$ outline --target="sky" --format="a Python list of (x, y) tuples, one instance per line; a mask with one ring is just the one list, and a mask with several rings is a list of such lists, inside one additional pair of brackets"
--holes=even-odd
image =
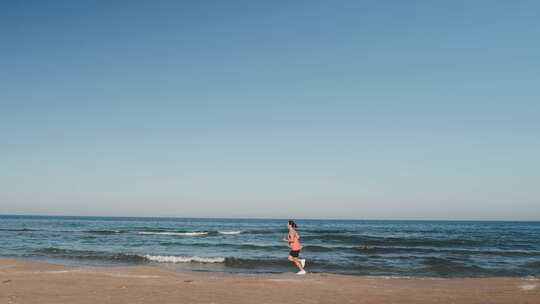
[(489, 219), (540, 220), (540, 1), (413, 1), (0, 1), (0, 214), (222, 217), (390, 219)]

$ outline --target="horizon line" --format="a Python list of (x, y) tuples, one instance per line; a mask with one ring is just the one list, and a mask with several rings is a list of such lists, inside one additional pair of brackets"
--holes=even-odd
[(129, 216), (125, 215), (121, 216), (117, 215), (75, 215), (71, 214), (67, 215), (51, 214), (6, 214), (0, 213), (0, 216), (8, 216), (15, 217), (19, 216), (24, 217), (61, 217), (84, 218), (133, 218), (150, 219), (154, 218), (167, 219), (210, 219), (239, 220), (247, 220), (251, 219), (260, 220), (327, 220), (354, 221), (438, 221), (461, 222), (469, 222), (473, 221), (482, 222), (540, 222), (540, 219), (473, 219), (475, 218), (467, 219), (443, 218), (334, 218), (298, 218), (268, 217), (252, 216), (254, 217), (222, 217), (200, 216), (158, 216), (160, 215), (152, 216)]

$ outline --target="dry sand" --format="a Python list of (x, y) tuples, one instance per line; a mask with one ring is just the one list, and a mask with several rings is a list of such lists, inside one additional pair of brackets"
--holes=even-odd
[(532, 278), (431, 279), (378, 278), (324, 274), (309, 274), (305, 276), (297, 276), (293, 274), (267, 274), (261, 275), (213, 273), (180, 272), (157, 266), (105, 267), (70, 267), (12, 259), (0, 259), (0, 303), (36, 303), (41, 304), (56, 303), (153, 303), (157, 304), (176, 303), (376, 303), (480, 303), (484, 304), (505, 303), (540, 303), (540, 280)]

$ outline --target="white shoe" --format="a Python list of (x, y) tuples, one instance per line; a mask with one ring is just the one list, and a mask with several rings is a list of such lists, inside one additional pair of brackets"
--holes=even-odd
[(298, 275), (305, 275), (306, 273), (306, 271), (304, 270), (302, 270), (296, 273)]
[(304, 259), (300, 259), (300, 261), (303, 269), (305, 266), (306, 260)]

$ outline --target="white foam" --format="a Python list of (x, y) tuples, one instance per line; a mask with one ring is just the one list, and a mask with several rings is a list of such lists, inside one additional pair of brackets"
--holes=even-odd
[(184, 236), (203, 236), (208, 234), (208, 232), (148, 232), (142, 231), (144, 232), (139, 232), (139, 234), (150, 235), (165, 235)]
[(145, 258), (151, 261), (163, 263), (223, 263), (226, 259), (221, 257), (212, 258), (193, 256), (160, 256), (144, 255)]
[(524, 284), (520, 286), (520, 289), (523, 291), (528, 291), (533, 290), (537, 288), (537, 284)]
[(242, 232), (240, 231), (218, 231), (219, 234), (230, 235), (234, 235), (239, 234)]
[(539, 281), (540, 279), (534, 276), (528, 276), (526, 277), (525, 277), (521, 280), (530, 281)]

